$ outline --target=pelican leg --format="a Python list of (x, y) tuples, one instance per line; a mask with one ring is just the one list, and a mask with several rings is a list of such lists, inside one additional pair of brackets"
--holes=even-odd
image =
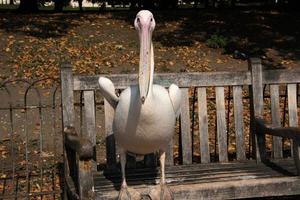
[(155, 188), (150, 191), (149, 195), (151, 199), (152, 200), (173, 200), (174, 198), (172, 192), (167, 185), (165, 179), (165, 158), (166, 154), (165, 151), (160, 151), (160, 184), (159, 186)]
[(128, 187), (127, 185), (125, 172), (126, 162), (126, 152), (124, 149), (120, 148), (120, 161), (121, 165), (122, 181), (121, 188), (118, 196), (118, 200), (140, 200), (140, 194), (135, 190)]

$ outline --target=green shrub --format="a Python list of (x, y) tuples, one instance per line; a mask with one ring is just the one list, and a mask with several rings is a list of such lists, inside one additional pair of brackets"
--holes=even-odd
[(214, 48), (224, 48), (228, 45), (229, 41), (228, 38), (225, 37), (221, 35), (213, 34), (210, 38), (206, 40), (206, 43), (209, 47)]

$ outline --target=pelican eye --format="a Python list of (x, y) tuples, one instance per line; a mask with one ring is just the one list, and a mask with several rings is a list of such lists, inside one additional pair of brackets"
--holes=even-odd
[(151, 18), (150, 21), (151, 23), (153, 20), (153, 18)]
[(137, 23), (140, 23), (140, 18), (138, 17), (137, 19)]

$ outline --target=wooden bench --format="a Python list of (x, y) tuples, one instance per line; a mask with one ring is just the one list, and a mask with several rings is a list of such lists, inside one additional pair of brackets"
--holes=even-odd
[[(296, 128), (280, 128), (282, 124), (294, 127), (298, 127), (297, 97), (298, 99), (297, 85), (300, 81), (300, 71), (280, 70), (273, 70), (263, 71), (260, 59), (250, 59), (248, 71), (163, 74), (156, 74), (154, 82), (167, 87), (172, 83), (177, 84), (182, 90), (183, 98), (178, 130), (169, 146), (167, 156), (166, 179), (176, 199), (199, 199), (203, 198), (220, 199), (291, 195), (300, 195), (300, 178), (296, 175), (300, 173), (299, 154), (300, 130)], [(71, 199), (116, 199), (120, 186), (121, 178), (116, 147), (112, 131), (112, 121), (115, 110), (104, 100), (106, 144), (106, 168), (97, 171), (96, 154), (104, 154), (96, 151), (95, 92), (98, 88), (98, 81), (99, 75), (91, 76), (73, 76), (71, 66), (65, 63), (61, 69), (62, 108), (63, 112), (65, 171), (65, 193)], [(132, 158), (126, 173), (128, 185), (135, 188), (143, 194), (147, 194), (152, 186), (158, 183), (159, 177), (155, 154), (144, 156), (144, 168), (136, 164), (136, 160)], [(82, 91), (84, 108), (85, 124), (86, 129), (79, 135), (75, 132), (74, 91)], [(136, 82), (138, 76), (123, 74), (106, 76), (113, 81), (117, 89), (123, 89)], [(264, 124), (263, 117), (271, 118), (271, 125)], [(293, 140), (290, 146), (287, 139), (283, 141), (282, 137)], [(282, 91), (287, 91), (287, 95), (281, 95)], [(195, 94), (191, 98), (190, 93)]]

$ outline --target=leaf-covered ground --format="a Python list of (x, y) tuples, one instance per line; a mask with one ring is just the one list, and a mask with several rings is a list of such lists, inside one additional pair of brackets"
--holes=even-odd
[[(265, 65), (271, 68), (293, 68), (299, 66), (300, 54), (299, 30), (300, 14), (289, 12), (269, 11), (250, 9), (238, 10), (187, 10), (154, 12), (157, 26), (153, 38), (155, 49), (155, 63), (156, 71), (166, 72), (226, 70), (247, 70), (247, 62), (243, 59), (252, 56), (257, 56), (262, 58)], [(129, 73), (136, 72), (138, 67), (138, 40), (136, 32), (133, 26), (133, 22), (136, 11), (123, 11), (121, 12), (99, 13), (65, 13), (59, 14), (43, 13), (28, 15), (9, 13), (0, 13), (0, 80), (14, 77), (39, 78), (49, 76), (59, 78), (59, 64), (67, 60), (73, 64), (75, 73), (86, 74), (109, 73)]]

